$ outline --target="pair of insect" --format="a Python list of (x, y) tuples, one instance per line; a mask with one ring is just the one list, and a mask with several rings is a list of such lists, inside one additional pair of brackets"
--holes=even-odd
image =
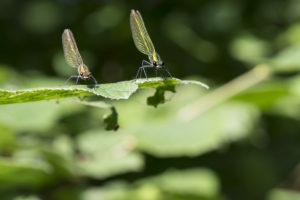
[[(158, 70), (163, 69), (171, 78), (172, 76), (169, 71), (165, 66), (159, 55), (156, 51), (148, 33), (145, 26), (141, 15), (139, 11), (131, 10), (130, 19), (130, 25), (134, 42), (137, 49), (144, 54), (148, 55), (149, 61), (143, 60), (142, 65), (138, 70), (136, 78), (142, 78), (143, 72), (146, 78), (147, 78), (146, 68), (155, 67), (156, 77)], [(63, 47), (65, 58), (68, 64), (73, 67), (78, 69), (78, 75), (71, 76), (67, 79), (65, 83), (67, 83), (71, 78), (76, 78), (76, 85), (79, 79), (85, 80), (92, 79), (97, 86), (97, 81), (89, 70), (87, 66), (84, 64), (76, 44), (74, 37), (70, 29), (65, 29), (63, 33), (62, 38)]]

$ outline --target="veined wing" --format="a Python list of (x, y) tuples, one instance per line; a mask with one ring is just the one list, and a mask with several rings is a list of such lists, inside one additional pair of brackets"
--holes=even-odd
[(70, 29), (65, 29), (62, 35), (62, 39), (64, 54), (66, 60), (69, 65), (76, 68), (83, 63), (81, 56), (79, 52), (73, 35)]
[(139, 12), (140, 11), (131, 10), (130, 19), (130, 25), (132, 33), (132, 35), (135, 45), (139, 51), (147, 55), (151, 55), (153, 54), (155, 50), (152, 42), (146, 29), (141, 15)]

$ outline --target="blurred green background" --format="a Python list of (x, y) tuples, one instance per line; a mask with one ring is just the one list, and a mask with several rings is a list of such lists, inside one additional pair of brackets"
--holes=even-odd
[[(142, 60), (148, 58), (136, 49), (132, 40), (129, 24), (129, 13), (132, 8), (140, 11), (156, 49), (173, 75), (178, 78), (201, 80), (212, 86), (208, 92), (196, 86), (179, 86), (176, 93), (166, 93), (167, 102), (155, 108), (146, 105), (146, 97), (154, 93), (153, 89), (143, 89), (128, 100), (112, 101), (118, 112), (120, 128), (116, 132), (104, 130), (103, 115), (109, 114), (109, 110), (90, 107), (66, 101), (48, 101), (0, 106), (0, 199), (31, 200), (127, 200), (131, 199), (146, 200), (233, 200), (243, 199), (292, 200), (300, 199), (300, 123), (300, 0), (229, 0), (225, 1), (207, 0), (197, 1), (165, 0), (143, 1), (49, 0), (34, 1), (0, 0), (0, 89), (13, 89), (54, 86), (60, 85), (72, 74), (77, 74), (76, 70), (68, 66), (64, 60), (61, 41), (61, 34), (65, 28), (70, 28), (73, 32), (84, 61), (89, 67), (100, 84), (133, 79)], [(255, 71), (256, 66), (264, 63), (272, 74), (257, 80), (265, 70)], [(236, 78), (239, 80), (229, 85), (223, 85)], [(244, 87), (249, 80), (251, 88)], [(148, 74), (153, 76), (154, 72), (150, 70)], [(246, 73), (253, 70), (256, 74)]]

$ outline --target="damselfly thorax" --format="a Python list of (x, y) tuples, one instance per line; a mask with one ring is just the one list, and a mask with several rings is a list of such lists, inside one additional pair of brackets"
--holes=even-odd
[(148, 56), (150, 61), (153, 65), (155, 67), (162, 68), (160, 67), (164, 66), (164, 61), (162, 60), (161, 59), (158, 53), (154, 52), (153, 53), (153, 54)]

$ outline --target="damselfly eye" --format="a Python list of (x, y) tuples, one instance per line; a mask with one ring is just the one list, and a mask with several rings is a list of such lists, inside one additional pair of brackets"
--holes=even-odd
[(155, 60), (153, 63), (154, 66), (157, 66), (157, 64)]
[(165, 64), (163, 60), (162, 62), (162, 66), (166, 65)]
[(83, 76), (83, 73), (80, 73), (80, 76)]

